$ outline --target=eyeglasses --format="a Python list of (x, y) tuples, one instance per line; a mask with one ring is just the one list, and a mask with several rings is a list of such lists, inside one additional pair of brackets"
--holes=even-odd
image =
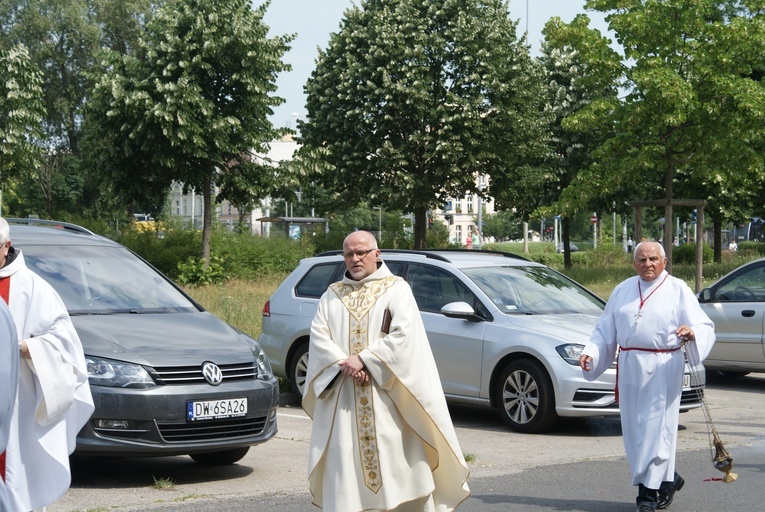
[(356, 251), (354, 252), (344, 252), (342, 256), (346, 259), (351, 259), (355, 256), (359, 258), (359, 259), (363, 259), (371, 252), (376, 250), (377, 249), (373, 248), (372, 249)]

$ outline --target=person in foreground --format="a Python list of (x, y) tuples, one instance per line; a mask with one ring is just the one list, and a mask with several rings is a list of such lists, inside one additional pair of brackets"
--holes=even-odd
[(20, 355), (18, 390), (6, 455), (6, 480), (13, 512), (24, 512), (43, 508), (61, 497), (68, 489), (71, 481), (69, 455), (74, 451), (77, 433), (90, 417), (94, 408), (82, 346), (62, 300), (49, 284), (26, 267), (22, 252), (12, 247), (7, 220), (0, 218), (0, 295), (9, 306), (19, 339), (18, 348)]
[(18, 339), (13, 321), (9, 310), (4, 301), (0, 301), (0, 512), (7, 512), (11, 510), (10, 500), (5, 483), (5, 452), (7, 445), (18, 383), (18, 368), (19, 358)]
[(343, 254), (347, 270), (342, 281), (332, 284), (321, 298), (311, 329), (306, 385), (302, 405), (313, 421), (309, 455), (308, 478), (313, 504), (325, 510), (340, 512), (379, 510), (401, 512), (452, 511), (470, 495), (467, 481), (469, 473), (450, 418), (436, 366), (418, 308), (409, 286), (402, 278), (394, 276), (379, 258), (380, 252), (373, 234), (365, 231), (356, 231), (347, 236), (343, 245)]
[(584, 347), (579, 363), (587, 380), (594, 380), (610, 366), (619, 348), (616, 394), (619, 403), (624, 445), (632, 476), (632, 485), (638, 486), (637, 511), (644, 512), (666, 508), (672, 503), (675, 493), (683, 487), (685, 481), (675, 471), (676, 444), (685, 360), (681, 346), (687, 342), (686, 349), (691, 352), (691, 360), (698, 364), (708, 355), (715, 340), (714, 324), (701, 309), (697, 299), (685, 282), (669, 275), (665, 270), (667, 260), (662, 246), (656, 242), (645, 241), (638, 244), (634, 253), (634, 265), (638, 275), (619, 284), (612, 293), (589, 341)]

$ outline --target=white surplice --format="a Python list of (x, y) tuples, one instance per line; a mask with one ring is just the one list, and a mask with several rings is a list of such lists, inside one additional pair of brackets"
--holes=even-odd
[[(366, 510), (434, 510), (440, 512), (453, 510), (470, 495), (467, 483), (469, 473), (450, 418), (436, 366), (417, 306), (408, 283), (391, 274), (383, 262), (376, 272), (361, 281), (355, 281), (346, 276), (341, 283), (334, 283), (322, 297), (312, 325), (306, 386), (302, 404), (313, 420), (309, 457), (308, 478), (314, 504), (328, 511), (347, 512)], [(338, 364), (352, 354), (359, 354), (370, 376), (369, 383), (359, 386), (341, 373)], [(390, 311), (392, 320), (387, 335), (381, 331), (386, 310)]]
[(7, 451), (7, 483), (13, 505), (13, 510), (21, 512), (39, 509), (54, 502), (66, 492), (71, 482), (69, 455), (75, 450), (77, 433), (90, 417), (94, 409), (82, 346), (62, 300), (49, 284), (26, 267), (22, 252), (16, 249), (16, 257), (0, 270), (0, 277), (10, 277), (9, 305), (19, 338), (26, 341), (31, 359), (22, 359), (19, 365), (19, 384), (17, 398)]
[[(19, 358), (18, 339), (10, 311), (3, 300), (0, 300), (0, 453), (5, 452), (8, 442), (13, 410), (15, 403), (18, 381), (18, 368)], [(12, 510), (7, 489), (4, 481), (0, 481), (0, 512), (8, 512)]]
[[(592, 357), (592, 371), (583, 373), (586, 380), (594, 380), (610, 366), (615, 357), (617, 346), (632, 349), (619, 351), (618, 370), (618, 393), (624, 445), (632, 476), (632, 485), (642, 484), (651, 489), (659, 489), (662, 482), (674, 480), (677, 434), (685, 359), (682, 349), (668, 352), (652, 352), (648, 350), (671, 350), (682, 346), (674, 331), (680, 326), (687, 325), (694, 331), (695, 341), (686, 343), (690, 360), (699, 363), (708, 355), (715, 341), (714, 324), (700, 307), (697, 299), (685, 282), (669, 275), (665, 271), (653, 281), (646, 281), (637, 276), (625, 280), (614, 289), (590, 339), (582, 352)], [(644, 302), (640, 309), (641, 295)]]

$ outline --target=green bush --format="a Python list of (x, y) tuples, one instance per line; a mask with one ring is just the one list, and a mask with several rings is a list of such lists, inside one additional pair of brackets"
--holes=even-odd
[[(686, 243), (674, 248), (672, 252), (672, 259), (673, 265), (691, 265), (695, 264), (696, 258), (696, 245), (692, 243)], [(702, 244), (702, 261), (705, 263), (711, 263), (714, 257), (714, 253), (712, 247), (706, 244)]]
[(761, 242), (744, 241), (738, 244), (738, 252), (747, 254), (753, 256), (760, 257), (765, 256), (765, 243)]
[(265, 238), (247, 233), (233, 233), (220, 226), (213, 230), (211, 240), (211, 251), (219, 268), (213, 269), (213, 276), (208, 276), (196, 268), (202, 247), (202, 231), (177, 224), (163, 226), (162, 233), (150, 232), (133, 229), (123, 231), (116, 239), (148, 261), (170, 278), (191, 284), (199, 284), (208, 279), (218, 280), (217, 272), (221, 271), (223, 279), (256, 279), (264, 274), (291, 272), (298, 264), (300, 259), (311, 256), (316, 252), (311, 242), (296, 241), (283, 236)]
[(199, 257), (195, 258), (191, 257), (186, 262), (178, 264), (178, 280), (181, 284), (191, 286), (199, 286), (211, 284), (219, 284), (226, 280), (226, 273), (223, 267), (223, 259), (216, 256), (211, 256), (209, 265), (205, 268), (205, 262), (203, 258)]

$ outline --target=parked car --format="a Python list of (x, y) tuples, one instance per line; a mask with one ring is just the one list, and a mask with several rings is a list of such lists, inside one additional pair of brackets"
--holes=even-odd
[(234, 463), (244, 457), (250, 446), (269, 440), (277, 432), (276, 413), (279, 389), (268, 360), (256, 341), (207, 312), (170, 280), (124, 246), (73, 224), (21, 219), (7, 219), (11, 225), (10, 235), (13, 246), (21, 250), (28, 267), (52, 285), (64, 301), (83, 345), (95, 410), (90, 420), (78, 434), (76, 453), (83, 455), (137, 456), (188, 455), (199, 463), (214, 465)]
[[(594, 382), (585, 381), (577, 361), (604, 307), (604, 301), (566, 276), (547, 267), (515, 255), (492, 251), (383, 251), (381, 256), (393, 273), (402, 277), (410, 284), (427, 331), (448, 401), (496, 408), (509, 428), (521, 432), (539, 432), (549, 429), (559, 416), (598, 416), (618, 414), (618, 406), (614, 400), (615, 366)], [(259, 341), (269, 357), (276, 375), (290, 380), (293, 389), (300, 394), (305, 384), (310, 326), (320, 297), (330, 284), (341, 279), (345, 267), (339, 250), (303, 260), (278, 288), (264, 306), (262, 332)], [(682, 400), (682, 410), (699, 407), (705, 376), (701, 366), (693, 390), (687, 373)]]
[(699, 293), (699, 301), (702, 308), (715, 324), (716, 341), (704, 364), (708, 369), (717, 370), (728, 376), (742, 376), (752, 372), (765, 372), (765, 334), (763, 330), (765, 323), (765, 257), (742, 265)]
[[(573, 243), (569, 243), (570, 252), (577, 252), (579, 251), (578, 247)], [(562, 242), (557, 245), (557, 252), (560, 253), (564, 252), (564, 245)]]

